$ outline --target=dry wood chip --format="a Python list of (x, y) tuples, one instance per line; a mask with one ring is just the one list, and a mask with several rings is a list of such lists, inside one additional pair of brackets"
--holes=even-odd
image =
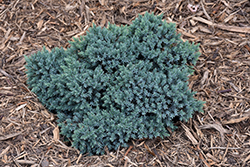
[(216, 27), (221, 29), (224, 30), (235, 32), (248, 33), (250, 33), (250, 27), (241, 27), (231, 26), (219, 24), (214, 23), (205, 19), (201, 17), (195, 17), (191, 18), (193, 19), (200, 22), (204, 23), (208, 25)]
[(198, 142), (192, 134), (187, 126), (185, 126), (182, 122), (181, 125), (185, 131), (186, 136), (189, 138), (193, 145), (197, 145), (198, 143)]
[(248, 108), (248, 109), (243, 112), (246, 113), (250, 111), (250, 108)]
[(201, 17), (193, 17), (192, 19), (206, 24), (212, 26), (215, 24), (213, 23), (212, 22), (205, 19)]
[(218, 24), (214, 25), (214, 26), (219, 28), (223, 30), (231, 31), (236, 32), (246, 33), (250, 33), (250, 27), (243, 27), (229, 26), (224, 25), (220, 24)]
[[(122, 157), (122, 161), (125, 157), (126, 156), (127, 156), (129, 152), (130, 152), (133, 147), (134, 146), (130, 146), (126, 152), (123, 158)], [(148, 150), (149, 149), (147, 145), (146, 147), (146, 143), (145, 146)]]
[(189, 20), (192, 26), (194, 26), (198, 23), (193, 20), (191, 19)]
[(201, 80), (201, 84), (204, 85), (204, 84), (208, 78), (209, 71), (207, 69), (204, 74), (202, 79)]
[(22, 35), (18, 44), (21, 44), (25, 37), (26, 33), (26, 31), (24, 31), (24, 33)]
[(0, 68), (0, 73), (1, 73), (6, 76), (10, 78), (16, 83), (15, 78), (14, 80), (13, 76), (9, 75), (8, 73), (1, 69)]
[(2, 152), (1, 151), (0, 158), (5, 154), (7, 153), (10, 148), (10, 146), (6, 147)]
[(232, 13), (226, 18), (224, 19), (224, 23), (226, 23), (234, 17), (236, 16), (234, 15), (240, 11), (240, 10), (235, 11), (237, 12)]
[(154, 152), (152, 152), (150, 148), (144, 143), (144, 146), (151, 155), (156, 156)]
[(11, 36), (10, 41), (18, 41), (20, 38), (16, 36), (17, 37), (12, 37)]
[(102, 6), (105, 5), (105, 0), (99, 0), (99, 1)]
[(16, 108), (15, 110), (18, 111), (23, 108), (28, 104), (26, 103), (24, 104), (23, 104)]
[(15, 160), (15, 162), (22, 164), (26, 164), (31, 165), (37, 163), (35, 161), (27, 160)]
[(250, 118), (249, 114), (248, 116), (245, 116), (241, 118), (231, 119), (228, 121), (223, 121), (223, 124), (233, 124), (241, 122), (246, 120)]
[(124, 159), (126, 160), (133, 165), (137, 167), (138, 165), (130, 160), (126, 155)]
[[(109, 164), (105, 164), (105, 166), (111, 167), (115, 167), (114, 166), (108, 163)], [(83, 167), (81, 166), (71, 166), (74, 167)]]
[(81, 153), (77, 159), (76, 163), (77, 165), (82, 157), (82, 154)]
[(42, 28), (43, 24), (43, 20), (40, 20), (37, 24), (37, 28), (40, 30)]
[(231, 82), (228, 83), (233, 87), (236, 92), (239, 92), (241, 90)]
[(250, 53), (250, 46), (249, 48), (248, 44), (245, 44), (244, 46)]
[(206, 167), (211, 167), (206, 160), (207, 158), (205, 154), (203, 152), (199, 147), (199, 145), (197, 145), (197, 149), (199, 150), (199, 158), (202, 160)]
[(21, 132), (16, 133), (7, 135), (0, 136), (0, 141), (6, 140), (17, 136), (23, 133)]
[(59, 132), (59, 127), (57, 126), (53, 131), (53, 137), (55, 141), (59, 140), (60, 137)]
[(213, 128), (220, 132), (221, 137), (223, 145), (224, 143), (224, 134), (227, 133), (231, 133), (231, 131), (227, 130), (224, 128), (222, 126), (219, 122), (218, 122), (211, 124), (207, 124), (199, 126), (200, 129), (208, 129)]
[(44, 109), (44, 110), (41, 111), (41, 114), (47, 118), (50, 118), (51, 116), (51, 115), (48, 111)]
[(202, 6), (203, 11), (205, 15), (208, 19), (208, 20), (212, 20), (210, 16), (208, 14), (204, 6), (204, 2), (205, 4), (204, 0), (202, 0), (201, 4)]
[(13, 95), (13, 91), (4, 90), (0, 90), (0, 95)]
[(199, 27), (197, 26), (193, 28), (189, 31), (192, 33), (195, 33), (198, 29), (199, 31)]
[(10, 32), (13, 30), (9, 28), (4, 37), (6, 40), (8, 38), (10, 33)]
[[(71, 165), (76, 167), (93, 166), (140, 166), (144, 165), (159, 166), (229, 166), (246, 166), (250, 163), (248, 132), (248, 125), (250, 109), (249, 102), (249, 70), (250, 60), (249, 56), (250, 48), (249, 37), (250, 33), (248, 0), (222, 0), (218, 1), (198, 0), (191, 1), (177, 0), (172, 1), (160, 0), (147, 1), (149, 0), (115, 1), (101, 0), (93, 1), (89, 0), (61, 1), (45, 1), (33, 0), (32, 2), (16, 0), (7, 2), (0, 0), (0, 16), (3, 21), (0, 28), (0, 67), (0, 147), (0, 165), (41, 167), (58, 166), (66, 167)], [(80, 154), (79, 150), (68, 146), (60, 140), (58, 130), (54, 121), (55, 115), (47, 112), (32, 92), (26, 87), (25, 61), (20, 57), (24, 54), (31, 54), (41, 50), (43, 45), (49, 50), (59, 46), (68, 47), (67, 41), (73, 36), (78, 37), (85, 34), (93, 22), (98, 26), (106, 26), (108, 22), (118, 25), (131, 23), (139, 14), (143, 14), (147, 11), (157, 14), (163, 14), (163, 20), (176, 23), (177, 27), (183, 35), (184, 40), (199, 42), (202, 53), (195, 69), (195, 75), (190, 78), (191, 83), (188, 85), (195, 91), (199, 92), (195, 95), (200, 99), (206, 101), (204, 108), (204, 114), (199, 115), (189, 122), (178, 131), (170, 132), (171, 136), (162, 142), (150, 142), (146, 150), (144, 145), (148, 141), (142, 140), (131, 141), (135, 144), (132, 152), (123, 148), (114, 155), (110, 152), (102, 156), (87, 156)], [(225, 136), (222, 126), (217, 128), (209, 124), (216, 118), (222, 120), (221, 125), (228, 125), (236, 134), (229, 134), (227, 139), (231, 147), (221, 146), (214, 140)], [(15, 132), (27, 130), (33, 134), (27, 134), (26, 140), (17, 139), (24, 135)], [(210, 130), (202, 130), (194, 121), (198, 119), (200, 125), (205, 124), (205, 128), (215, 128)], [(12, 161), (10, 155), (14, 150), (19, 156)], [(199, 139), (202, 139), (203, 148), (199, 148)], [(195, 147), (190, 146), (182, 143), (193, 143)], [(192, 4), (191, 9), (187, 8), (188, 3)], [(52, 135), (47, 132), (54, 129)], [(159, 154), (158, 150), (163, 154), (161, 158)], [(38, 140), (37, 135), (42, 136)], [(196, 8), (198, 3), (200, 7)], [(182, 25), (186, 27), (181, 29)], [(207, 137), (209, 133), (211, 137)]]
[(69, 4), (67, 4), (65, 8), (65, 9), (67, 12), (72, 10), (76, 8), (77, 7), (79, 6), (76, 4), (73, 6), (72, 6)]
[(49, 167), (49, 162), (46, 158), (42, 160), (44, 161), (41, 162), (41, 167)]
[(183, 29), (178, 29), (179, 32), (181, 32), (181, 34), (187, 36), (187, 37), (196, 38), (196, 36), (182, 30)]
[(243, 161), (243, 165), (241, 166), (245, 166), (246, 162), (249, 161), (250, 157), (250, 153)]
[(204, 46), (217, 46), (223, 43), (224, 41), (225, 40), (221, 40), (219, 41), (214, 42), (210, 41), (205, 41), (207, 42), (202, 45)]
[(1, 29), (5, 34), (7, 31), (4, 27), (0, 27), (0, 31)]
[(223, 2), (225, 6), (231, 9), (233, 8), (224, 0), (221, 0), (222, 4)]
[(214, 156), (209, 153), (206, 154), (207, 157), (212, 159), (214, 161), (218, 163), (221, 162), (219, 160), (214, 157)]
[(235, 150), (240, 149), (242, 148), (238, 148), (226, 147), (211, 147), (208, 149), (217, 149), (228, 150), (226, 149), (231, 150)]

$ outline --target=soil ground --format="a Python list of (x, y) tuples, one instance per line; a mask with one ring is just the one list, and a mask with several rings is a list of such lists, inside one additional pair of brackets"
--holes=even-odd
[[(245, 167), (250, 166), (250, 77), (250, 0), (197, 0), (193, 1), (175, 0), (93, 0), (0, 0), (0, 118), (0, 166), (15, 167), (81, 166), (134, 167), (164, 166), (168, 167), (181, 166), (205, 167), (220, 166)], [(198, 92), (195, 98), (205, 101), (204, 113), (197, 113), (187, 123), (177, 122), (178, 129), (170, 134), (172, 136), (162, 139), (146, 140), (132, 140), (130, 148), (120, 148), (115, 151), (106, 151), (106, 155), (98, 156), (90, 156), (82, 155), (68, 144), (63, 141), (56, 123), (56, 117), (40, 104), (36, 96), (27, 87), (26, 80), (24, 55), (30, 55), (42, 49), (43, 45), (50, 50), (55, 47), (68, 48), (68, 40), (85, 34), (89, 27), (94, 23), (103, 27), (109, 22), (113, 24), (122, 25), (130, 24), (139, 14), (143, 14), (147, 11), (157, 14), (163, 14), (163, 18), (170, 22), (175, 22), (179, 33), (182, 33), (182, 38), (191, 42), (200, 43), (201, 55), (195, 69), (194, 75), (190, 76), (189, 83), (190, 89)]]

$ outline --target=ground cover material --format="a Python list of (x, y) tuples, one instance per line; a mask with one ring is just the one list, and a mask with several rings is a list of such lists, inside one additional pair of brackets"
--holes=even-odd
[[(172, 1), (162, 0), (142, 0), (120, 1), (96, 0), (52, 1), (22, 0), (6, 1), (0, 0), (0, 33), (1, 37), (0, 50), (0, 166), (33, 166), (115, 166), (245, 166), (249, 166), (250, 160), (250, 135), (249, 131), (250, 103), (250, 25), (249, 21), (250, 11), (250, 2), (246, 0), (228, 0), (214, 1), (202, 0), (190, 1), (176, 0)], [(157, 139), (131, 140), (129, 148), (122, 148), (109, 152), (102, 156), (90, 156), (82, 155), (68, 143), (64, 142), (56, 123), (57, 117), (41, 105), (36, 96), (27, 87), (26, 82), (24, 54), (29, 55), (38, 51), (44, 46), (48, 49), (56, 47), (68, 48), (68, 40), (85, 34), (92, 23), (104, 27), (110, 23), (120, 25), (130, 24), (139, 14), (143, 14), (147, 11), (157, 14), (163, 13), (163, 18), (170, 22), (176, 22), (178, 32), (182, 33), (182, 39), (200, 43), (201, 55), (195, 69), (194, 75), (190, 76), (189, 86), (193, 91), (197, 91), (196, 98), (207, 102), (204, 106), (204, 114), (198, 113), (187, 123), (176, 122), (178, 129), (172, 133), (170, 137), (163, 139)]]

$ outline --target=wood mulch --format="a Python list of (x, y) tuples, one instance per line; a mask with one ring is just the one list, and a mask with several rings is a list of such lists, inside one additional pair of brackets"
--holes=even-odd
[[(89, 166), (126, 167), (130, 166), (135, 167), (154, 166), (167, 167), (182, 166), (205, 167), (220, 166), (245, 167), (250, 166), (250, 50), (250, 0), (197, 0), (193, 1), (175, 0), (128, 0), (124, 1), (114, 0), (0, 0), (0, 125), (0, 166), (11, 167), (29, 167), (70, 166), (81, 167)], [(139, 14), (143, 14), (147, 11), (157, 14), (163, 13), (167, 21), (176, 23), (178, 32), (182, 33), (182, 39), (200, 43), (201, 55), (195, 69), (194, 75), (190, 76), (190, 88), (197, 93), (196, 98), (206, 101), (204, 108), (205, 113), (197, 113), (187, 123), (177, 122), (178, 129), (170, 134), (172, 135), (164, 139), (144, 140), (132, 140), (130, 147), (111, 151), (102, 156), (91, 156), (81, 155), (78, 150), (70, 147), (69, 143), (64, 142), (56, 123), (57, 117), (44, 108), (39, 102), (36, 96), (27, 87), (26, 80), (24, 55), (30, 55), (40, 50), (45, 46), (48, 50), (57, 47), (69, 47), (68, 40), (85, 34), (89, 27), (94, 23), (103, 27), (109, 22), (119, 25), (130, 24)]]

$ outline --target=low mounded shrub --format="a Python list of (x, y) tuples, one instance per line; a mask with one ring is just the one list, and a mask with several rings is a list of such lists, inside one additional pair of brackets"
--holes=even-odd
[(130, 26), (118, 26), (109, 24), (108, 28), (101, 28), (94, 25), (85, 36), (70, 42), (71, 47), (65, 50), (62, 48), (55, 48), (50, 52), (45, 49), (32, 55), (29, 57), (25, 56), (28, 80), (27, 82), (32, 91), (36, 94), (41, 102), (52, 112), (57, 113), (59, 126), (61, 127), (61, 134), (73, 141), (72, 145), (83, 153), (96, 154), (103, 154), (105, 145), (109, 150), (118, 148), (119, 146), (126, 147), (129, 139), (153, 138), (159, 136), (163, 138), (170, 135), (166, 128), (176, 129), (172, 119), (177, 118), (182, 121), (187, 121), (195, 111), (202, 111), (203, 102), (197, 100), (193, 97), (195, 93), (188, 89), (188, 76), (193, 73), (192, 64), (195, 65), (199, 55), (198, 46), (181, 40), (180, 35), (176, 33), (175, 24), (162, 21), (162, 16), (157, 16), (147, 13), (143, 16), (140, 15)]

